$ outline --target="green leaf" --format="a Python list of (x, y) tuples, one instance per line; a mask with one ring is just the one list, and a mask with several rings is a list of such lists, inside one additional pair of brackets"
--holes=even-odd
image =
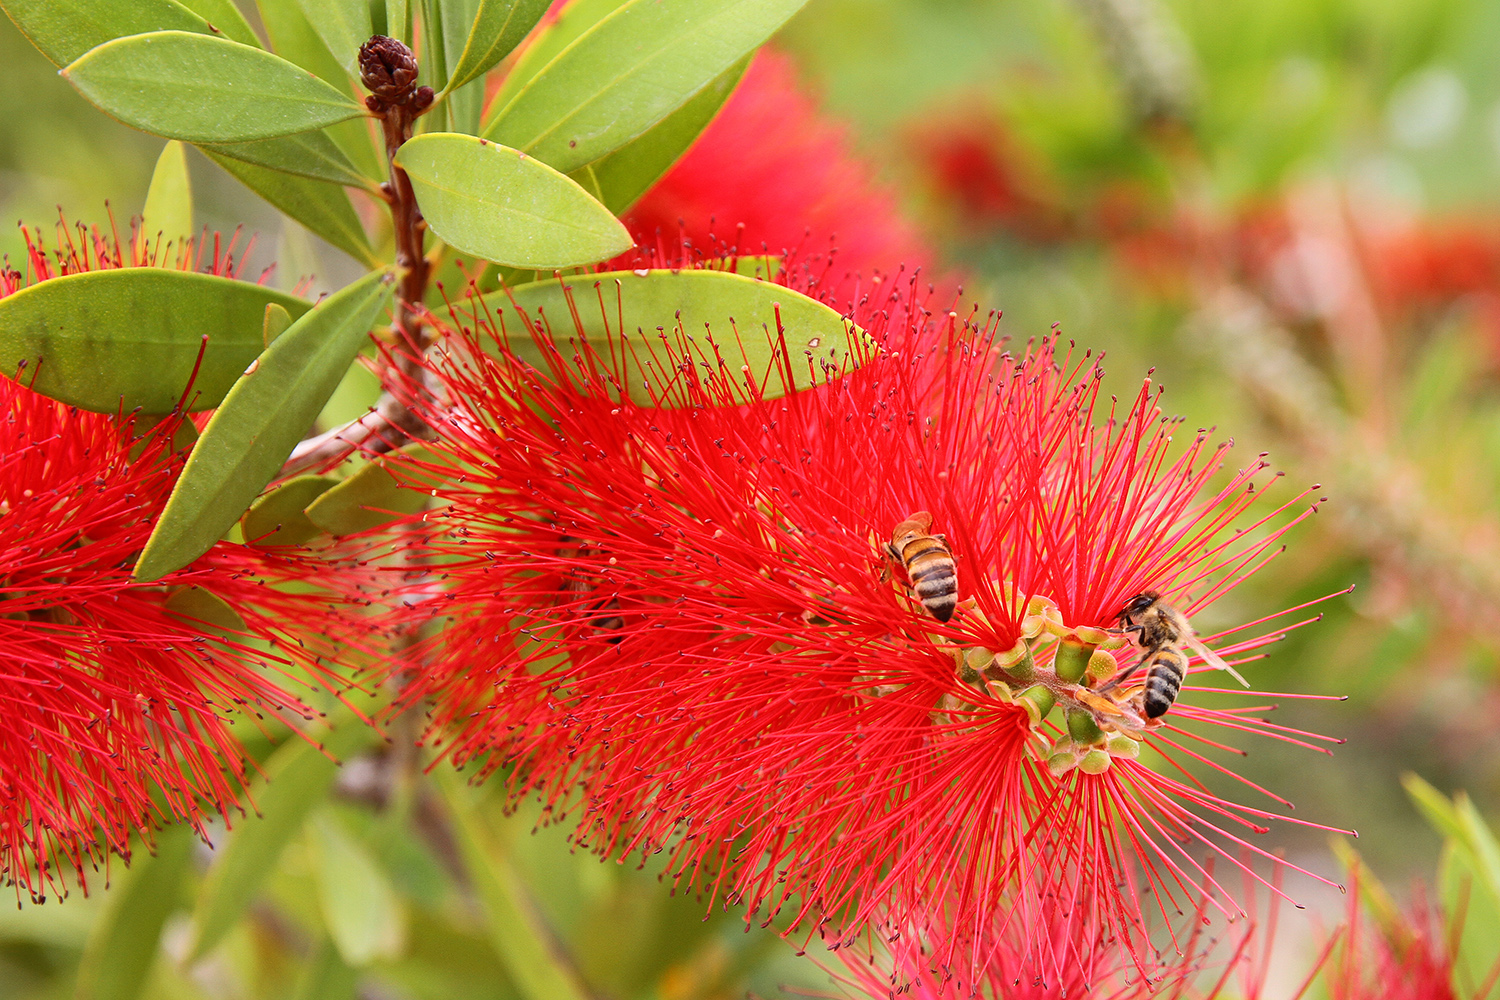
[(1402, 776), (1402, 783), (1409, 796), (1436, 832), (1447, 838), (1463, 839), (1464, 831), (1452, 804), (1442, 793), (1414, 773), (1408, 773)]
[(373, 190), (377, 185), (359, 171), (342, 149), (323, 131), (314, 131), (245, 143), (205, 144), (204, 150), (252, 164), (300, 176)]
[(151, 431), (164, 421), (173, 421), (174, 426), (169, 447), (174, 451), (180, 451), (191, 448), (198, 438), (196, 426), (189, 420), (183, 419), (180, 414), (148, 414), (142, 413), (136, 419), (133, 431), (136, 439), (129, 452), (130, 461), (137, 461), (152, 441)]
[[(1439, 868), (1438, 884), (1449, 925), (1448, 932), (1455, 940), (1453, 977), (1459, 996), (1474, 997), (1500, 957), (1500, 906), (1479, 886), (1479, 879), (1466, 852), (1453, 840), (1445, 845)], [(1457, 933), (1460, 916), (1462, 920), (1461, 937)]]
[(445, 88), (452, 90), (480, 76), (499, 63), (524, 39), (548, 8), (550, 0), (480, 0), (470, 31)]
[(504, 967), (527, 1000), (585, 1000), (589, 993), (574, 971), (558, 962), (553, 949), (548, 947), (546, 926), (508, 857), (490, 835), (455, 774), (445, 768), (435, 775), (453, 821), (451, 829), (485, 916), (489, 937)]
[(411, 10), (408, 0), (385, 0), (386, 12), (387, 35), (394, 37), (409, 45), (411, 40)]
[(97, 412), (114, 413), (139, 407), (146, 413), (170, 413), (189, 384), (206, 333), (209, 337), (188, 404), (194, 409), (214, 407), (260, 352), (264, 309), (269, 302), (278, 304), (297, 317), (309, 310), (310, 303), (260, 285), (204, 274), (157, 268), (127, 268), (73, 274), (40, 282), (0, 300), (0, 370), (15, 372), (24, 361), (37, 390), (53, 398)]
[[(567, 297), (574, 296), (585, 335), (605, 357), (618, 357), (630, 398), (641, 405), (681, 406), (682, 399), (664, 388), (679, 373), (661, 374), (666, 361), (660, 340), (663, 327), (676, 345), (689, 341), (696, 360), (718, 365), (704, 333), (707, 326), (723, 360), (740, 402), (750, 398), (743, 381), (753, 376), (765, 399), (785, 394), (788, 380), (803, 389), (824, 381), (822, 361), (841, 369), (875, 348), (861, 331), (828, 306), (785, 287), (728, 271), (699, 270), (689, 271), (654, 270), (643, 272), (610, 272), (532, 283), (484, 296), (481, 302), (504, 322), (513, 352), (545, 371), (544, 355), (526, 338), (527, 327), (519, 321), (518, 312), (554, 332), (566, 358), (566, 342), (577, 335)], [(609, 339), (622, 335), (617, 318), (621, 318), (631, 349), (610, 348)], [(777, 311), (788, 356), (779, 357)], [(596, 297), (602, 294), (603, 311)]]
[(217, 632), (245, 633), (247, 624), (233, 607), (214, 593), (196, 584), (174, 589), (163, 603), (164, 609), (174, 616), (196, 625), (204, 625)]
[(241, 520), (242, 534), (248, 544), (258, 546), (299, 545), (323, 533), (323, 528), (311, 521), (304, 511), (307, 507), (341, 482), (338, 478), (313, 475), (291, 479), (256, 500)]
[(334, 57), (350, 77), (359, 78), (358, 57), (359, 48), (373, 35), (369, 0), (297, 0), (304, 14)]
[[(261, 47), (261, 42), (243, 15), (232, 0), (182, 0), (183, 4), (205, 19), (211, 26), (230, 39), (247, 45)], [(139, 29), (136, 33), (149, 29)]]
[(126, 124), (157, 135), (194, 142), (242, 142), (309, 131), (366, 114), (361, 105), (290, 62), (258, 48), (219, 38), (179, 30), (129, 36), (99, 45), (62, 70), (64, 76), (89, 100)]
[[(398, 458), (381, 457), (366, 464), (352, 475), (313, 500), (306, 508), (306, 517), (317, 528), (336, 536), (350, 535), (382, 525), (403, 515), (421, 511), (430, 495), (417, 489), (403, 487), (387, 469), (387, 463)], [(430, 460), (431, 454), (420, 444), (404, 446), (396, 455)]]
[[(442, 4), (437, 0), (419, 0), (420, 34), (424, 42), (420, 65), (421, 69), (420, 82), (440, 91), (447, 77), (446, 37), (442, 27)], [(468, 0), (462, 0), (466, 5)]]
[(220, 154), (211, 147), (204, 147), (205, 154), (222, 168), (278, 209), (329, 243), (369, 267), (378, 267), (381, 263), (371, 248), (366, 233), (346, 193), (337, 185), (295, 176), (258, 166)]
[(681, 158), (716, 116), (736, 87), (749, 64), (750, 57), (746, 57), (700, 91), (674, 112), (640, 136), (590, 165), (598, 190), (598, 199), (617, 215), (623, 214)]
[(263, 347), (269, 347), (272, 342), (290, 327), (293, 321), (291, 315), (282, 307), (274, 303), (268, 303), (265, 310), (262, 327), (262, 339)]
[(57, 66), (65, 66), (94, 47), (119, 37), (163, 30), (181, 30), (211, 34), (215, 33), (206, 20), (175, 0), (65, 0), (3, 0), (0, 5), (32, 44)]
[[(356, 473), (314, 500), (308, 508), (308, 520), (331, 535), (351, 535), (383, 525), (404, 515), (417, 513), (429, 499), (428, 493), (405, 487), (385, 468), (390, 457), (381, 457), (361, 467)], [(410, 444), (398, 451), (397, 455), (431, 459), (431, 455), (421, 444)]]
[(194, 934), (188, 961), (196, 961), (212, 951), (239, 919), (276, 867), (280, 854), (314, 808), (323, 801), (336, 776), (338, 766), (324, 752), (342, 760), (374, 742), (378, 735), (368, 726), (352, 720), (327, 734), (321, 747), (295, 737), (275, 752), (264, 765), (264, 777), (253, 785), (249, 798), (257, 804), (259, 815), (245, 819), (227, 834), (227, 840), (216, 853), (199, 895), (193, 918)]
[(1455, 811), (1463, 836), (1463, 841), (1471, 853), (1484, 888), (1492, 901), (1500, 903), (1500, 846), (1491, 830), (1480, 816), (1467, 795), (1461, 792), (1455, 798)]
[(366, 340), (370, 328), (391, 293), (389, 274), (378, 270), (340, 291), (310, 310), (270, 346), (234, 385), (209, 421), (182, 472), (136, 566), (135, 579), (149, 582), (190, 563), (224, 535), (278, 471), (296, 443), (301, 439)]
[(402, 950), (405, 938), (405, 912), (400, 900), (390, 882), (363, 844), (353, 836), (331, 811), (325, 809), (311, 818), (309, 830), (319, 901), (325, 924), (344, 962), (355, 967), (367, 965), (376, 959), (397, 957)]
[(627, 0), (572, 0), (562, 8), (556, 18), (529, 41), (506, 76), (491, 103), (484, 123), (486, 130), (492, 125), (494, 118), (515, 96), (528, 83), (561, 52), (585, 32), (624, 4)]
[(323, 938), (319, 942), (307, 964), (302, 972), (292, 995), (294, 1000), (353, 1000), (357, 995), (358, 973), (343, 961), (337, 947), (331, 939)]
[(160, 154), (151, 180), (142, 213), (143, 231), (149, 234), (158, 234), (158, 249), (168, 241), (181, 250), (187, 238), (194, 235), (192, 193), (183, 144), (169, 140)]
[(806, 0), (631, 0), (584, 33), (530, 80), (496, 116), (484, 135), (534, 156), (563, 171), (570, 171), (614, 151), (650, 129), (755, 50), (805, 4)]
[[(350, 78), (341, 64), (332, 54), (304, 15), (297, 0), (257, 0), (257, 6), (273, 47), (278, 55), (317, 75), (340, 91), (362, 101), (365, 93)], [(384, 179), (387, 169), (383, 145), (378, 145), (367, 124), (371, 119), (361, 118), (340, 123), (327, 129), (327, 133), (354, 163), (361, 174), (370, 178)]]
[(1425, 817), (1446, 840), (1438, 878), (1452, 934), (1456, 932), (1458, 919), (1462, 918), (1462, 937), (1455, 953), (1455, 980), (1462, 995), (1474, 996), (1500, 957), (1500, 843), (1464, 793), (1458, 793), (1452, 801), (1414, 774), (1403, 775), (1403, 786)]
[(630, 235), (614, 216), (573, 181), (549, 167), (514, 150), (475, 137), (453, 133), (431, 133), (413, 138), (399, 149), (395, 162), (409, 173), (424, 217), (436, 235), (458, 250), (501, 264), (547, 270), (591, 263), (617, 255), (632, 246)]
[(92, 928), (79, 969), (75, 997), (79, 1000), (130, 1000), (142, 996), (149, 973), (158, 956), (161, 932), (167, 918), (176, 907), (184, 877), (190, 868), (193, 833), (189, 826), (181, 824), (163, 830), (158, 836), (154, 856), (138, 851), (130, 868), (109, 891), (104, 912)]
[[(478, 132), (484, 101), (484, 82), (450, 86), (447, 82), (454, 62), (463, 49), (471, 33), (482, 0), (444, 0), (437, 9), (443, 37), (443, 63), (440, 76), (434, 78), (442, 95), (442, 107), (449, 131), (471, 134)], [(430, 125), (432, 131), (440, 130), (439, 126)]]

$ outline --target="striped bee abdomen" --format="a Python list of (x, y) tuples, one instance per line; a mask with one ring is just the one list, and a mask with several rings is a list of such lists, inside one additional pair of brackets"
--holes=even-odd
[(1175, 702), (1186, 674), (1187, 660), (1183, 653), (1171, 647), (1157, 649), (1151, 658), (1143, 696), (1143, 705), (1146, 716), (1152, 719), (1158, 718), (1167, 713)]
[(957, 578), (955, 561), (943, 537), (926, 533), (932, 517), (925, 512), (918, 512), (897, 526), (887, 552), (891, 559), (904, 567), (913, 593), (932, 617), (944, 623), (952, 619), (957, 603)]

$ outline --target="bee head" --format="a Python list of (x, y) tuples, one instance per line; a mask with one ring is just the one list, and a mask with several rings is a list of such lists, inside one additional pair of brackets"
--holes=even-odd
[(895, 527), (892, 537), (893, 544), (900, 546), (912, 538), (925, 535), (932, 524), (932, 515), (925, 511), (919, 511), (910, 515)]
[(1138, 617), (1146, 612), (1160, 600), (1160, 595), (1154, 591), (1145, 591), (1130, 599), (1117, 617), (1121, 619)]

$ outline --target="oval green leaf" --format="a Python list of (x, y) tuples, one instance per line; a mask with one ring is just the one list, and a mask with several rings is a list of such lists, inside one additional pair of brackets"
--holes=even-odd
[(210, 548), (240, 518), (306, 432), (366, 340), (368, 331), (391, 294), (389, 273), (376, 271), (325, 300), (292, 325), (246, 370), (215, 411), (188, 460), (136, 566), (135, 579), (149, 582), (186, 565)]
[(260, 351), (265, 305), (275, 302), (297, 317), (311, 308), (308, 302), (262, 286), (210, 275), (156, 268), (128, 268), (75, 274), (42, 281), (0, 300), (0, 370), (14, 373), (23, 362), (35, 376), (35, 388), (49, 397), (98, 412), (114, 413), (139, 407), (146, 413), (170, 413), (188, 387), (205, 333), (209, 337), (188, 404), (194, 409), (215, 407)]
[(542, 163), (515, 150), (472, 136), (453, 133), (431, 133), (408, 140), (399, 150), (395, 162), (409, 173), (425, 220), (439, 237), (458, 250), (499, 264), (547, 270), (588, 264), (613, 257), (633, 245), (629, 233), (616, 218), (575, 182)]
[(405, 911), (389, 880), (361, 841), (351, 834), (333, 811), (325, 809), (312, 817), (308, 829), (319, 902), (325, 925), (344, 962), (353, 967), (364, 966), (377, 959), (394, 957), (400, 953), (405, 939)]
[(299, 545), (321, 534), (325, 530), (312, 521), (304, 511), (321, 496), (342, 482), (337, 478), (313, 475), (291, 479), (256, 500), (240, 521), (245, 544), (258, 546)]
[[(305, 16), (296, 0), (258, 0), (257, 6), (274, 51), (280, 56), (313, 73), (344, 93), (353, 93), (356, 99), (363, 99), (363, 92), (357, 89), (338, 60), (334, 58)], [(353, 119), (330, 127), (327, 132), (366, 177), (384, 179), (387, 170), (383, 141), (378, 146), (367, 124), (370, 119)]]
[(642, 135), (585, 168), (590, 171), (601, 202), (617, 215), (623, 214), (681, 158), (717, 115), (741, 79), (750, 62), (747, 56), (696, 94), (685, 104)]
[(143, 231), (148, 234), (157, 234), (158, 249), (168, 241), (180, 249), (186, 239), (194, 234), (191, 185), (186, 163), (185, 147), (178, 141), (169, 141), (160, 154), (151, 180), (142, 214)]
[(88, 100), (128, 125), (169, 138), (208, 143), (242, 142), (313, 130), (366, 114), (364, 108), (320, 79), (284, 59), (260, 49), (224, 39), (183, 31), (163, 31), (130, 36), (99, 45), (74, 61), (61, 72)]
[(360, 47), (373, 35), (369, 0), (297, 0), (307, 19), (334, 57), (350, 77), (359, 78), (358, 55)]
[(174, 589), (163, 603), (163, 607), (168, 613), (193, 625), (204, 626), (217, 633), (245, 633), (247, 627), (243, 619), (233, 607), (217, 595), (197, 584)]
[(453, 68), (446, 89), (450, 91), (478, 77), (499, 63), (524, 39), (548, 8), (550, 0), (480, 0), (471, 29)]
[[(676, 406), (686, 401), (673, 388), (680, 375), (668, 361), (661, 342), (664, 329), (677, 351), (690, 350), (695, 360), (716, 365), (715, 345), (729, 371), (739, 402), (751, 399), (745, 380), (753, 377), (763, 398), (777, 398), (792, 388), (808, 388), (824, 381), (824, 362), (842, 371), (875, 347), (861, 330), (827, 306), (788, 288), (729, 271), (701, 270), (690, 271), (653, 270), (602, 273), (526, 284), (484, 296), (483, 305), (503, 319), (512, 351), (541, 368), (545, 357), (526, 337), (527, 326), (519, 320), (523, 312), (532, 328), (550, 328), (567, 357), (566, 343), (577, 336), (568, 300), (575, 300), (584, 335), (604, 357), (619, 357), (625, 369), (621, 372), (631, 400), (642, 405)], [(622, 318), (629, 347), (612, 351), (609, 341), (622, 335), (617, 317)]]
[(761, 45), (805, 4), (806, 0), (632, 0), (591, 27), (534, 76), (497, 115), (484, 135), (535, 156), (562, 171), (571, 171), (620, 148), (661, 121)]
[(188, 961), (195, 961), (210, 952), (236, 923), (273, 871), (285, 846), (302, 826), (310, 812), (324, 799), (338, 772), (334, 759), (343, 759), (372, 743), (379, 735), (370, 727), (352, 719), (326, 735), (322, 747), (295, 737), (275, 752), (265, 764), (264, 777), (253, 785), (249, 798), (258, 805), (258, 816), (247, 818), (228, 834), (227, 842), (217, 851), (199, 894), (193, 918), (194, 934)]
[(515, 96), (529, 82), (560, 53), (594, 25), (624, 4), (627, 0), (571, 0), (562, 7), (557, 17), (544, 27), (529, 41), (505, 77), (491, 103), (484, 124), (487, 130), (493, 123), (494, 118)]
[(361, 173), (347, 155), (324, 131), (313, 131), (245, 143), (206, 144), (203, 150), (248, 163), (299, 176), (373, 190), (376, 184)]
[(409, 45), (411, 41), (411, 10), (408, 0), (385, 0), (386, 34), (401, 40)]
[(74, 994), (77, 1000), (133, 1000), (143, 995), (148, 975), (159, 954), (161, 933), (167, 918), (176, 906), (183, 881), (191, 866), (192, 829), (184, 823), (162, 830), (157, 839), (154, 856), (139, 852), (126, 875), (110, 891), (103, 913), (92, 928), (78, 972), (78, 979)]
[[(314, 499), (306, 508), (306, 517), (317, 528), (336, 536), (350, 535), (379, 526), (404, 515), (421, 511), (430, 494), (404, 486), (385, 468), (392, 457), (381, 457), (368, 463), (348, 478)], [(421, 444), (403, 446), (396, 454), (424, 459), (432, 457)]]
[[(252, 46), (261, 47), (261, 42), (243, 15), (232, 0), (183, 0), (184, 5), (206, 20), (215, 31), (235, 41)], [(135, 32), (122, 32), (121, 34), (131, 34), (154, 29), (139, 29)]]
[(447, 84), (453, 66), (471, 33), (481, 0), (444, 0), (442, 4), (429, 3), (423, 5), (423, 39), (428, 43), (424, 60), (428, 75), (426, 81), (442, 94), (440, 103), (436, 107), (439, 113), (426, 122), (424, 131), (450, 131), (471, 134), (478, 133), (484, 102), (484, 83), (449, 88)]
[(217, 164), (269, 203), (329, 243), (369, 267), (378, 267), (381, 263), (371, 248), (366, 233), (346, 193), (337, 185), (302, 177), (259, 166), (221, 154), (213, 147), (203, 147), (204, 153)]
[(269, 347), (272, 342), (290, 327), (293, 321), (291, 315), (282, 307), (274, 303), (268, 303), (264, 313), (262, 329), (262, 339), (263, 347)]
[(176, 30), (214, 34), (216, 29), (203, 18), (175, 0), (65, 0), (2, 0), (0, 6), (32, 44), (57, 66), (66, 66), (91, 49), (115, 38), (155, 31)]

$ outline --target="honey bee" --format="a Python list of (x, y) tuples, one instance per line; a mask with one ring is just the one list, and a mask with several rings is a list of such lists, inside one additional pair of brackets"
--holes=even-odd
[(1147, 719), (1157, 719), (1164, 715), (1175, 702), (1187, 673), (1187, 657), (1184, 647), (1189, 648), (1212, 667), (1226, 671), (1248, 689), (1249, 684), (1235, 669), (1199, 640), (1185, 615), (1169, 605), (1155, 591), (1147, 591), (1133, 597), (1117, 617), (1126, 634), (1134, 633), (1137, 642), (1144, 651), (1142, 658), (1099, 691), (1106, 692), (1115, 689), (1143, 665), (1147, 668), (1145, 684), (1141, 696), (1141, 707)]
[(927, 533), (933, 519), (929, 512), (915, 512), (895, 527), (891, 541), (884, 546), (886, 558), (904, 568), (913, 593), (930, 615), (939, 621), (946, 622), (952, 618), (957, 604), (957, 578), (955, 560), (943, 536)]

